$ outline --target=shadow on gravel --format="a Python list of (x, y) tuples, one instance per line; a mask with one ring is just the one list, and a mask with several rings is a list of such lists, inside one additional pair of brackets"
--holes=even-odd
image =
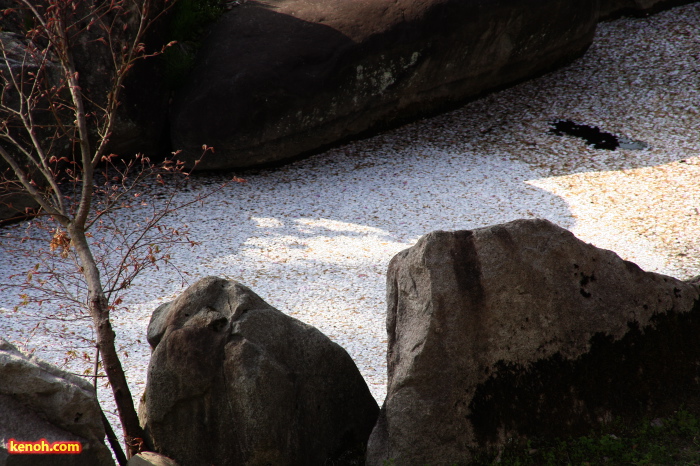
[(644, 142), (631, 140), (630, 138), (602, 131), (596, 126), (592, 127), (588, 125), (575, 123), (569, 120), (560, 120), (552, 122), (550, 132), (559, 136), (569, 135), (583, 139), (587, 144), (592, 146), (596, 149), (614, 150), (620, 148), (631, 150), (642, 150), (648, 147)]

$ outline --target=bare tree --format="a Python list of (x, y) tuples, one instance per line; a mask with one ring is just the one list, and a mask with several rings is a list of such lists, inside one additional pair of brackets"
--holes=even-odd
[[(1, 237), (10, 240), (12, 251), (5, 250), (5, 245), (0, 244), (0, 254), (10, 254), (26, 263), (26, 268), (19, 267), (7, 283), (0, 283), (0, 291), (15, 289), (21, 301), (15, 308), (22, 313), (21, 321), (40, 334), (49, 335), (53, 341), (66, 343), (64, 363), (85, 368), (81, 375), (94, 378), (97, 391), (97, 377), (102, 377), (102, 367), (112, 390), (127, 444), (132, 453), (148, 448), (139, 432), (129, 432), (124, 424), (124, 412), (135, 415), (132, 399), (120, 361), (120, 354), (129, 356), (117, 343), (111, 327), (113, 313), (127, 310), (123, 303), (130, 288), (144, 271), (170, 265), (179, 272), (171, 257), (174, 248), (196, 246), (196, 242), (190, 239), (187, 224), (176, 227), (165, 221), (167, 216), (195, 203), (200, 203), (226, 185), (209, 189), (182, 202), (176, 202), (178, 192), (187, 188), (189, 177), (179, 166), (168, 163), (154, 165), (138, 154), (134, 159), (126, 161), (106, 159), (96, 172), (91, 211), (83, 231), (85, 244), (89, 251), (91, 265), (98, 275), (100, 282), (96, 284), (89, 282), (95, 278), (85, 273), (84, 260), (68, 230), (51, 215), (45, 215), (39, 208), (25, 227), (11, 229)], [(81, 197), (73, 193), (72, 181), (57, 184), (64, 191), (66, 204), (74, 212)], [(114, 444), (114, 434), (109, 434), (110, 427), (105, 417), (105, 427), (118, 459), (120, 447)], [(96, 286), (103, 296), (99, 304), (90, 299)], [(119, 399), (115, 388), (115, 380), (122, 385)], [(99, 311), (103, 329), (94, 323)], [(115, 364), (110, 365), (105, 355), (110, 353)], [(97, 349), (94, 355), (85, 351), (91, 347)], [(78, 359), (82, 364), (70, 364)], [(186, 278), (181, 275), (183, 286)]]
[[(0, 156), (7, 166), (0, 180), (0, 191), (27, 193), (39, 206), (29, 214), (49, 220), (44, 224), (53, 258), (64, 259), (74, 266), (72, 283), (79, 282), (79, 287), (66, 288), (66, 269), (37, 268), (27, 274), (23, 286), (45, 291), (51, 281), (53, 295), (83, 306), (94, 330), (95, 342), (115, 400), (130, 456), (141, 448), (143, 435), (117, 349), (110, 314), (121, 301), (121, 294), (141, 271), (169, 260), (168, 245), (191, 242), (183, 231), (164, 230), (162, 218), (180, 207), (167, 200), (130, 231), (116, 226), (111, 215), (117, 210), (138, 203), (139, 188), (147, 178), (162, 181), (169, 174), (184, 174), (183, 167), (173, 162), (154, 166), (145, 156), (123, 162), (107, 151), (117, 118), (125, 80), (135, 63), (164, 50), (149, 51), (144, 44), (145, 33), (169, 6), (168, 0), (156, 5), (154, 0), (14, 0), (13, 7), (0, 11), (3, 23), (19, 25), (14, 33), (0, 32)], [(101, 72), (107, 79), (105, 89), (88, 89), (77, 67), (77, 52), (102, 54), (110, 66)]]

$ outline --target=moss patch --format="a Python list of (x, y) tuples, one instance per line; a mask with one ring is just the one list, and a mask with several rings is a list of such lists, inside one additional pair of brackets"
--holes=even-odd
[(574, 360), (567, 359), (558, 354), (526, 366), (501, 362), (489, 379), (478, 387), (470, 405), (470, 418), (480, 445), (500, 447), (507, 438), (552, 438), (570, 435), (581, 435), (619, 418), (628, 423), (635, 423), (646, 417), (666, 417), (683, 404), (696, 413), (700, 403), (700, 300), (690, 312), (680, 313), (672, 311), (654, 316), (649, 324), (641, 329), (636, 322), (631, 322), (626, 336), (616, 341), (610, 335), (596, 334), (590, 339), (590, 351)]
[(686, 410), (679, 410), (669, 417), (664, 419), (645, 420), (632, 428), (628, 427), (618, 419), (600, 430), (581, 437), (552, 440), (531, 439), (523, 445), (509, 445), (499, 457), (492, 455), (483, 455), (472, 462), (473, 466), (499, 465), (504, 466), (519, 466), (540, 465), (544, 466), (575, 465), (587, 466), (607, 464), (614, 465), (696, 465), (700, 463), (700, 419)]

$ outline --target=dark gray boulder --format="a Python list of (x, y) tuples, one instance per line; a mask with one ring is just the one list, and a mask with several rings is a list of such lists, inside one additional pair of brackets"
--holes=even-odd
[[(27, 73), (36, 73), (39, 68), (39, 60), (32, 59), (26, 55), (27, 42), (22, 35), (10, 32), (0, 31), (0, 45), (3, 51), (0, 55), (0, 74), (7, 76), (9, 72), (17, 74), (23, 70)], [(0, 223), (19, 221), (27, 217), (28, 212), (38, 208), (38, 204), (21, 188), (4, 184), (0, 189)], [(49, 60), (44, 68), (50, 82), (56, 84), (60, 79), (60, 67)], [(11, 108), (19, 108), (20, 102), (16, 95), (9, 89), (3, 97), (3, 104)], [(10, 167), (1, 156), (0, 159), (0, 181), (4, 178), (15, 179), (14, 176), (6, 176), (11, 172)], [(12, 151), (11, 145), (3, 142), (3, 147), (7, 150)], [(43, 123), (47, 123), (38, 115), (33, 116)], [(43, 184), (41, 177), (37, 177), (36, 183)], [(24, 157), (20, 155), (17, 160), (23, 161)], [(0, 119), (5, 115), (0, 111)], [(0, 0), (0, 12), (3, 5)], [(38, 135), (44, 135), (39, 130)]]
[(396, 464), (466, 464), (478, 453), (496, 452), (509, 442), (535, 437), (549, 438), (580, 434), (617, 417), (630, 421), (670, 414), (681, 405), (700, 413), (700, 338), (700, 294), (698, 285), (647, 272), (609, 251), (596, 248), (546, 220), (519, 220), (505, 224), (470, 231), (432, 232), (392, 259), (387, 276), (388, 394), (368, 446), (367, 465), (382, 465), (385, 460), (394, 459)]
[(623, 15), (644, 16), (658, 12), (672, 7), (695, 2), (696, 0), (600, 0), (600, 19), (612, 19)]
[(351, 358), (343, 349), (317, 330), (273, 308), (249, 289), (236, 282), (208, 276), (191, 286), (180, 296), (154, 314), (148, 332), (153, 351), (149, 366), (147, 386), (140, 410), (141, 420), (155, 450), (185, 465), (337, 465), (362, 463), (367, 439), (375, 423), (379, 408)]
[[(122, 86), (121, 96), (106, 154), (115, 153), (127, 160), (139, 153), (162, 158), (169, 153), (167, 110), (170, 96), (162, 61), (157, 58), (149, 58), (134, 63)], [(88, 113), (104, 107), (111, 85), (115, 66), (102, 28), (97, 25), (82, 31), (73, 38), (71, 49)], [(0, 11), (4, 11), (0, 41), (8, 52), (13, 71), (18, 71), (24, 67), (26, 73), (35, 71), (34, 63), (22, 64), (26, 54), (21, 44), (27, 45), (25, 35), (28, 18), (14, 0), (0, 0)], [(167, 15), (155, 20), (144, 38), (147, 53), (158, 53), (166, 43)], [(139, 16), (135, 14), (110, 15), (113, 40), (126, 38), (121, 34), (130, 34), (139, 27)], [(84, 6), (90, 2), (79, 2), (67, 22), (80, 23), (89, 12)], [(55, 83), (62, 82), (62, 71), (58, 60), (49, 58), (48, 69)], [(50, 147), (55, 155), (64, 155), (70, 151), (71, 145), (65, 140)], [(150, 8), (153, 16), (162, 10), (166, 4), (161, 0), (154, 0)], [(67, 124), (75, 119), (64, 113), (62, 124)], [(7, 70), (4, 61), (0, 55), (0, 70)], [(54, 126), (56, 121), (49, 117), (46, 122)], [(13, 99), (13, 92), (8, 92), (5, 99)], [(41, 5), (42, 1), (37, 0), (29, 3)], [(97, 140), (97, 134), (94, 130), (92, 136)], [(46, 132), (53, 135), (53, 130)]]
[[(49, 364), (23, 354), (8, 342), (0, 338), (0, 466), (38, 465), (57, 466), (94, 466), (114, 464), (110, 451), (104, 443), (105, 434), (99, 406), (92, 385), (84, 379), (65, 372)], [(33, 442), (45, 439), (47, 443), (66, 441), (81, 442), (82, 450), (80, 454), (61, 455), (53, 454), (8, 454), (8, 443), (10, 439)]]
[(203, 143), (215, 147), (216, 153), (207, 157), (198, 168), (207, 169), (237, 168), (283, 160), (359, 134), (434, 112), (493, 89), (535, 76), (582, 54), (591, 42), (598, 17), (597, 0), (564, 1), (558, 0), (398, 0), (331, 1), (321, 0), (277, 0), (265, 2), (251, 0), (230, 10), (214, 26), (199, 55), (190, 83), (176, 95), (172, 108), (172, 145), (189, 164), (201, 156)]
[[(127, 78), (123, 88), (107, 153), (116, 153), (126, 159), (131, 159), (137, 153), (160, 157), (168, 153), (169, 146), (166, 114), (169, 96), (165, 84), (164, 72), (156, 59), (148, 59), (136, 63)], [(5, 76), (35, 73), (41, 68), (46, 74), (49, 84), (59, 86), (64, 82), (63, 72), (58, 61), (50, 59), (45, 63), (27, 53), (28, 41), (22, 32), (26, 16), (16, 13), (3, 16), (3, 27), (0, 31), (0, 46), (4, 52), (0, 54), (0, 74)], [(86, 33), (75, 44), (72, 50), (81, 81), (82, 90), (87, 96), (85, 103), (90, 110), (92, 105), (104, 106), (111, 83), (112, 60), (99, 39), (100, 32)], [(47, 112), (47, 103), (42, 99), (35, 103), (34, 119), (37, 127), (35, 131), (44, 149), (51, 147), (50, 155), (67, 156), (75, 146), (70, 144), (66, 136), (56, 136), (56, 107)], [(22, 189), (5, 185), (0, 187), (0, 223), (16, 221), (28, 217), (27, 209), (34, 211), (39, 205)], [(156, 24), (148, 38), (153, 48), (160, 48), (164, 39), (162, 20)], [(21, 102), (13, 88), (9, 87), (3, 96), (3, 104), (10, 108), (18, 109)], [(27, 158), (6, 141), (2, 141), (3, 147), (16, 155), (21, 167), (25, 166)], [(63, 123), (74, 121), (75, 117), (68, 108), (57, 107), (59, 116)], [(0, 178), (17, 179), (11, 172), (8, 165), (0, 156)], [(0, 0), (0, 12), (7, 8), (18, 12), (16, 2)], [(47, 184), (45, 179), (35, 170), (34, 181), (40, 185)], [(13, 136), (23, 142), (23, 131), (16, 131)], [(0, 120), (8, 115), (0, 111)], [(0, 86), (5, 84), (0, 78)], [(138, 25), (130, 24), (132, 28)]]
[(143, 452), (135, 455), (129, 459), (127, 466), (180, 466), (176, 462), (171, 459), (159, 454), (152, 452)]

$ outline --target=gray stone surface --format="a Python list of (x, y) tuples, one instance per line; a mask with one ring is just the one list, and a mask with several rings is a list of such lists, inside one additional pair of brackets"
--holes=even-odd
[(167, 321), (169, 314), (168, 310), (171, 302), (167, 302), (157, 307), (152, 313), (147, 331), (147, 340), (151, 348), (155, 348), (160, 341), (167, 327)]
[(236, 282), (208, 276), (194, 284), (175, 300), (155, 313), (148, 330), (149, 342), (155, 346), (149, 366), (147, 385), (140, 415), (154, 450), (186, 465), (262, 465), (266, 464), (289, 465), (360, 464), (363, 460), (366, 441), (377, 418), (378, 407), (350, 356), (340, 347), (317, 330), (273, 308), (248, 288)]
[(128, 462), (128, 466), (178, 466), (178, 463), (173, 460), (169, 458), (154, 452), (142, 452), (130, 458)]
[(176, 94), (172, 109), (172, 148), (183, 150), (181, 157), (191, 163), (200, 157), (203, 143), (215, 147), (216, 153), (207, 157), (199, 168), (220, 169), (250, 166), (283, 160), (370, 130), (378, 129), (443, 109), (484, 92), (542, 73), (580, 55), (590, 45), (598, 18), (598, 2), (594, 0), (567, 1), (559, 0), (395, 0), (334, 1), (316, 0), (275, 0), (268, 2), (248, 1), (226, 13), (214, 27), (202, 48), (190, 83)]
[[(111, 454), (104, 442), (105, 435), (98, 404), (92, 386), (86, 380), (63, 371), (54, 366), (23, 354), (8, 342), (0, 338), (0, 465), (6, 466), (31, 465), (114, 465)], [(6, 446), (9, 439), (20, 441), (38, 441), (45, 438), (47, 442), (64, 441), (79, 441), (82, 445), (82, 453), (78, 455), (25, 455), (9, 454)]]
[(522, 441), (529, 437), (552, 437), (580, 434), (617, 416), (627, 420), (666, 415), (682, 405), (699, 412), (700, 385), (696, 369), (700, 363), (700, 310), (698, 285), (646, 271), (614, 254), (578, 240), (571, 233), (545, 220), (519, 220), (509, 223), (468, 231), (430, 233), (392, 259), (387, 276), (388, 394), (368, 447), (368, 465), (381, 465), (390, 458), (398, 464), (464, 464), (477, 452), (496, 451), (509, 441)]

